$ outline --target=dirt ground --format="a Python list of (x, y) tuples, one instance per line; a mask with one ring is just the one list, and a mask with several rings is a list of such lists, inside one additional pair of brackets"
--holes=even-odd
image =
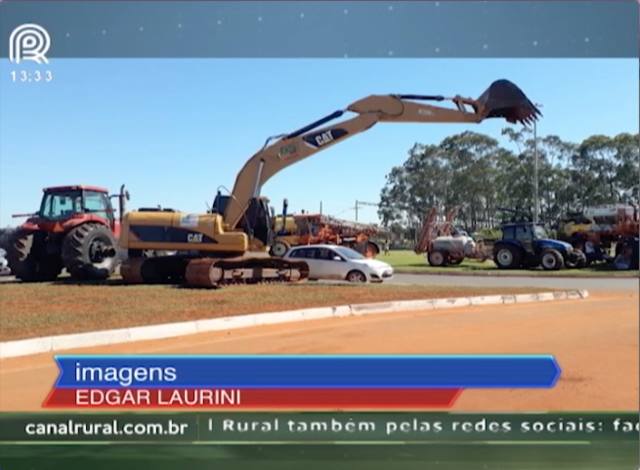
[(270, 312), (303, 308), (396, 300), (424, 299), (482, 295), (527, 293), (553, 290), (547, 287), (507, 287), (499, 286), (473, 287), (458, 283), (446, 286), (425, 284), (421, 285), (326, 284), (310, 282), (292, 285), (275, 284), (230, 286), (220, 289), (189, 289), (171, 285), (126, 285), (116, 279), (97, 284), (78, 284), (68, 281), (30, 284), (17, 282), (0, 284), (0, 341), (163, 323), (167, 323), (260, 312)]
[[(555, 355), (562, 369), (561, 378), (555, 388), (543, 390), (465, 390), (454, 407), (454, 411), (464, 411), (637, 410), (639, 393), (638, 374), (638, 292), (596, 293), (586, 300), (476, 307), (447, 310), (404, 313), (312, 321), (189, 336), (185, 337), (74, 351), (80, 353), (237, 354), (243, 353), (296, 354), (349, 353), (406, 354), (436, 354), (475, 353), (491, 354), (534, 353)], [(58, 374), (50, 354), (0, 361), (0, 411), (38, 410)]]

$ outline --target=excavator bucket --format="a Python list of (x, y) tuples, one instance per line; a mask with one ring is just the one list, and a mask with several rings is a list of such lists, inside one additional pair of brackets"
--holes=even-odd
[(496, 117), (500, 117), (504, 118), (511, 123), (521, 123), (527, 125), (531, 124), (542, 115), (538, 108), (531, 102), (520, 88), (508, 80), (502, 79), (493, 82), (490, 86), (477, 100), (482, 106), (485, 111), (487, 118)]

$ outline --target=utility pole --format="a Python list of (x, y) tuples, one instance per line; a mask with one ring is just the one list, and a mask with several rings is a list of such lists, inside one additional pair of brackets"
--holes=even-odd
[[(539, 191), (539, 158), (538, 149), (537, 126), (537, 121), (534, 119), (533, 126), (534, 150), (534, 223), (539, 223), (540, 210)], [(540, 104), (536, 103), (537, 108), (543, 106)]]
[(538, 173), (538, 154), (537, 131), (537, 125), (535, 120), (533, 124), (534, 140), (534, 202), (535, 206), (534, 211), (534, 223), (538, 224), (539, 220), (539, 209), (540, 211), (539, 202), (539, 196)]
[(358, 219), (359, 211), (359, 206), (368, 206), (379, 207), (378, 203), (369, 202), (356, 200), (355, 203), (355, 220), (357, 223)]

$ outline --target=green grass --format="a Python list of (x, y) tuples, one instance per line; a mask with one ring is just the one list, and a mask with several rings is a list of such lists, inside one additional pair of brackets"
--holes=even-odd
[(578, 269), (565, 269), (557, 271), (545, 271), (540, 268), (534, 269), (499, 270), (492, 260), (483, 261), (471, 259), (465, 259), (459, 266), (433, 267), (429, 265), (424, 255), (419, 255), (409, 250), (391, 250), (388, 255), (380, 254), (377, 259), (391, 264), (398, 273), (452, 274), (518, 276), (543, 276), (566, 277), (636, 277), (640, 274), (639, 270), (631, 271), (619, 271), (607, 269), (601, 265), (593, 267)]

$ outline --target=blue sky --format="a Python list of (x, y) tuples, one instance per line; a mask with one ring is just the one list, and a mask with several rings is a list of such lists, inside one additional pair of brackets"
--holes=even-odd
[[(269, 135), (292, 131), (371, 93), (404, 93), (478, 96), (494, 79), (507, 78), (517, 83), (534, 102), (542, 103), (544, 116), (538, 126), (539, 135), (556, 134), (565, 140), (579, 141), (588, 135), (638, 132), (638, 61), (630, 59), (512, 59), (432, 59), (222, 60), (55, 59), (46, 67), (55, 75), (51, 83), (12, 83), (10, 72), (16, 68), (5, 59), (0, 62), (0, 226), (17, 224), (10, 214), (36, 210), (44, 186), (77, 183), (100, 185), (115, 191), (124, 182), (132, 192), (131, 208), (158, 204), (190, 212), (204, 211), (220, 184), (232, 188), (237, 172)], [(286, 196), (292, 210), (317, 211), (322, 200), (325, 213), (353, 219), (355, 199), (376, 202), (390, 168), (403, 162), (409, 149), (415, 142), (436, 143), (448, 135), (472, 129), (505, 140), (499, 135), (505, 121), (489, 120), (479, 125), (449, 124), (379, 124), (372, 129), (282, 171), (266, 184), (262, 191), (278, 209)], [(368, 206), (360, 212), (360, 220), (377, 221), (376, 209)]]

